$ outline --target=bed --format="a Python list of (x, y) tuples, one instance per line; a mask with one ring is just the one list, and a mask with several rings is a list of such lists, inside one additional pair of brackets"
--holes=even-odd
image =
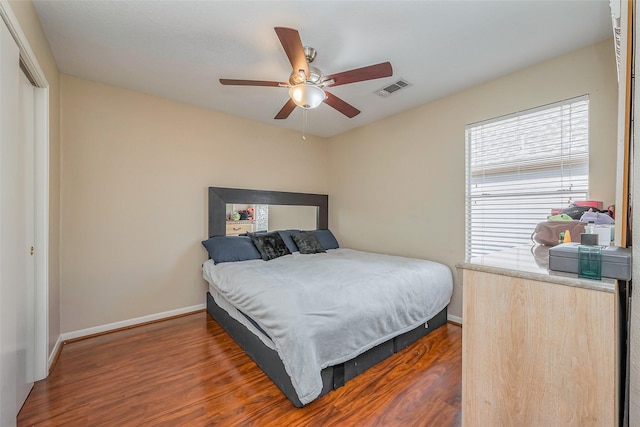
[[(266, 261), (261, 258), (253, 257), (220, 261), (220, 252), (203, 264), (203, 274), (209, 285), (207, 296), (207, 311), (263, 370), (296, 407), (300, 407), (341, 386), (347, 381), (446, 323), (446, 307), (451, 299), (452, 281), (450, 268), (438, 263), (340, 248), (328, 229), (328, 199), (326, 195), (258, 191), (210, 187), (209, 192), (209, 239), (224, 249), (228, 243), (248, 245), (248, 237), (224, 237), (226, 203), (254, 203), (317, 206), (317, 231), (304, 234), (327, 249), (319, 253), (295, 252)], [(293, 236), (299, 244), (302, 234), (290, 230), (273, 233), (284, 237)]]

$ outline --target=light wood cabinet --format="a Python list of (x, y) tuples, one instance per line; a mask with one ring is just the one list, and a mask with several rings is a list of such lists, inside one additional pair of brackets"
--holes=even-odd
[(618, 426), (618, 298), (616, 286), (576, 286), (529, 279), (524, 275), (517, 276), (470, 269), (466, 266), (463, 273), (463, 354), (462, 425), (467, 427), (486, 426)]

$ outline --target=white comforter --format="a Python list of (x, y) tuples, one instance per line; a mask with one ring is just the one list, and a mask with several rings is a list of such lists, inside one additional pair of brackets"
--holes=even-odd
[(427, 321), (449, 304), (452, 293), (452, 274), (447, 266), (429, 261), (364, 252), (348, 249), (335, 249), (323, 254), (302, 255), (298, 253), (281, 257), (267, 262), (259, 260), (214, 264), (210, 259), (203, 267), (205, 279), (219, 290), (225, 298), (254, 319), (271, 337), (302, 404), (309, 403), (320, 394), (322, 388), (321, 369), (344, 362), (393, 337), (410, 330)]

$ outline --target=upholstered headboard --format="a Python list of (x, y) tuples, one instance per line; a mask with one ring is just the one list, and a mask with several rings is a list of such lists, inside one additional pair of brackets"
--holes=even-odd
[(315, 206), (317, 210), (316, 220), (317, 224), (317, 229), (328, 229), (328, 196), (320, 194), (300, 193), (257, 190), (214, 187), (209, 187), (208, 198), (208, 231), (209, 237), (217, 236), (226, 234), (226, 203), (266, 204), (271, 205), (284, 205)]

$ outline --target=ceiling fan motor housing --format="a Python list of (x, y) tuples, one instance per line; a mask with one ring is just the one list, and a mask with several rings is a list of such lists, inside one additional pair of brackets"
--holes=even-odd
[[(318, 84), (322, 82), (324, 76), (321, 70), (316, 67), (309, 66), (309, 77), (307, 78), (304, 72), (293, 70), (289, 78), (289, 82), (292, 86), (305, 83)], [(305, 55), (308, 63), (313, 62), (317, 55), (317, 50), (311, 47), (305, 46), (304, 49)]]
[(292, 72), (289, 79), (289, 83), (293, 86), (304, 83), (317, 84), (321, 83), (324, 76), (322, 72), (318, 68), (314, 67), (309, 67), (310, 74), (308, 79), (304, 74), (304, 72), (296, 73), (297, 72)]

